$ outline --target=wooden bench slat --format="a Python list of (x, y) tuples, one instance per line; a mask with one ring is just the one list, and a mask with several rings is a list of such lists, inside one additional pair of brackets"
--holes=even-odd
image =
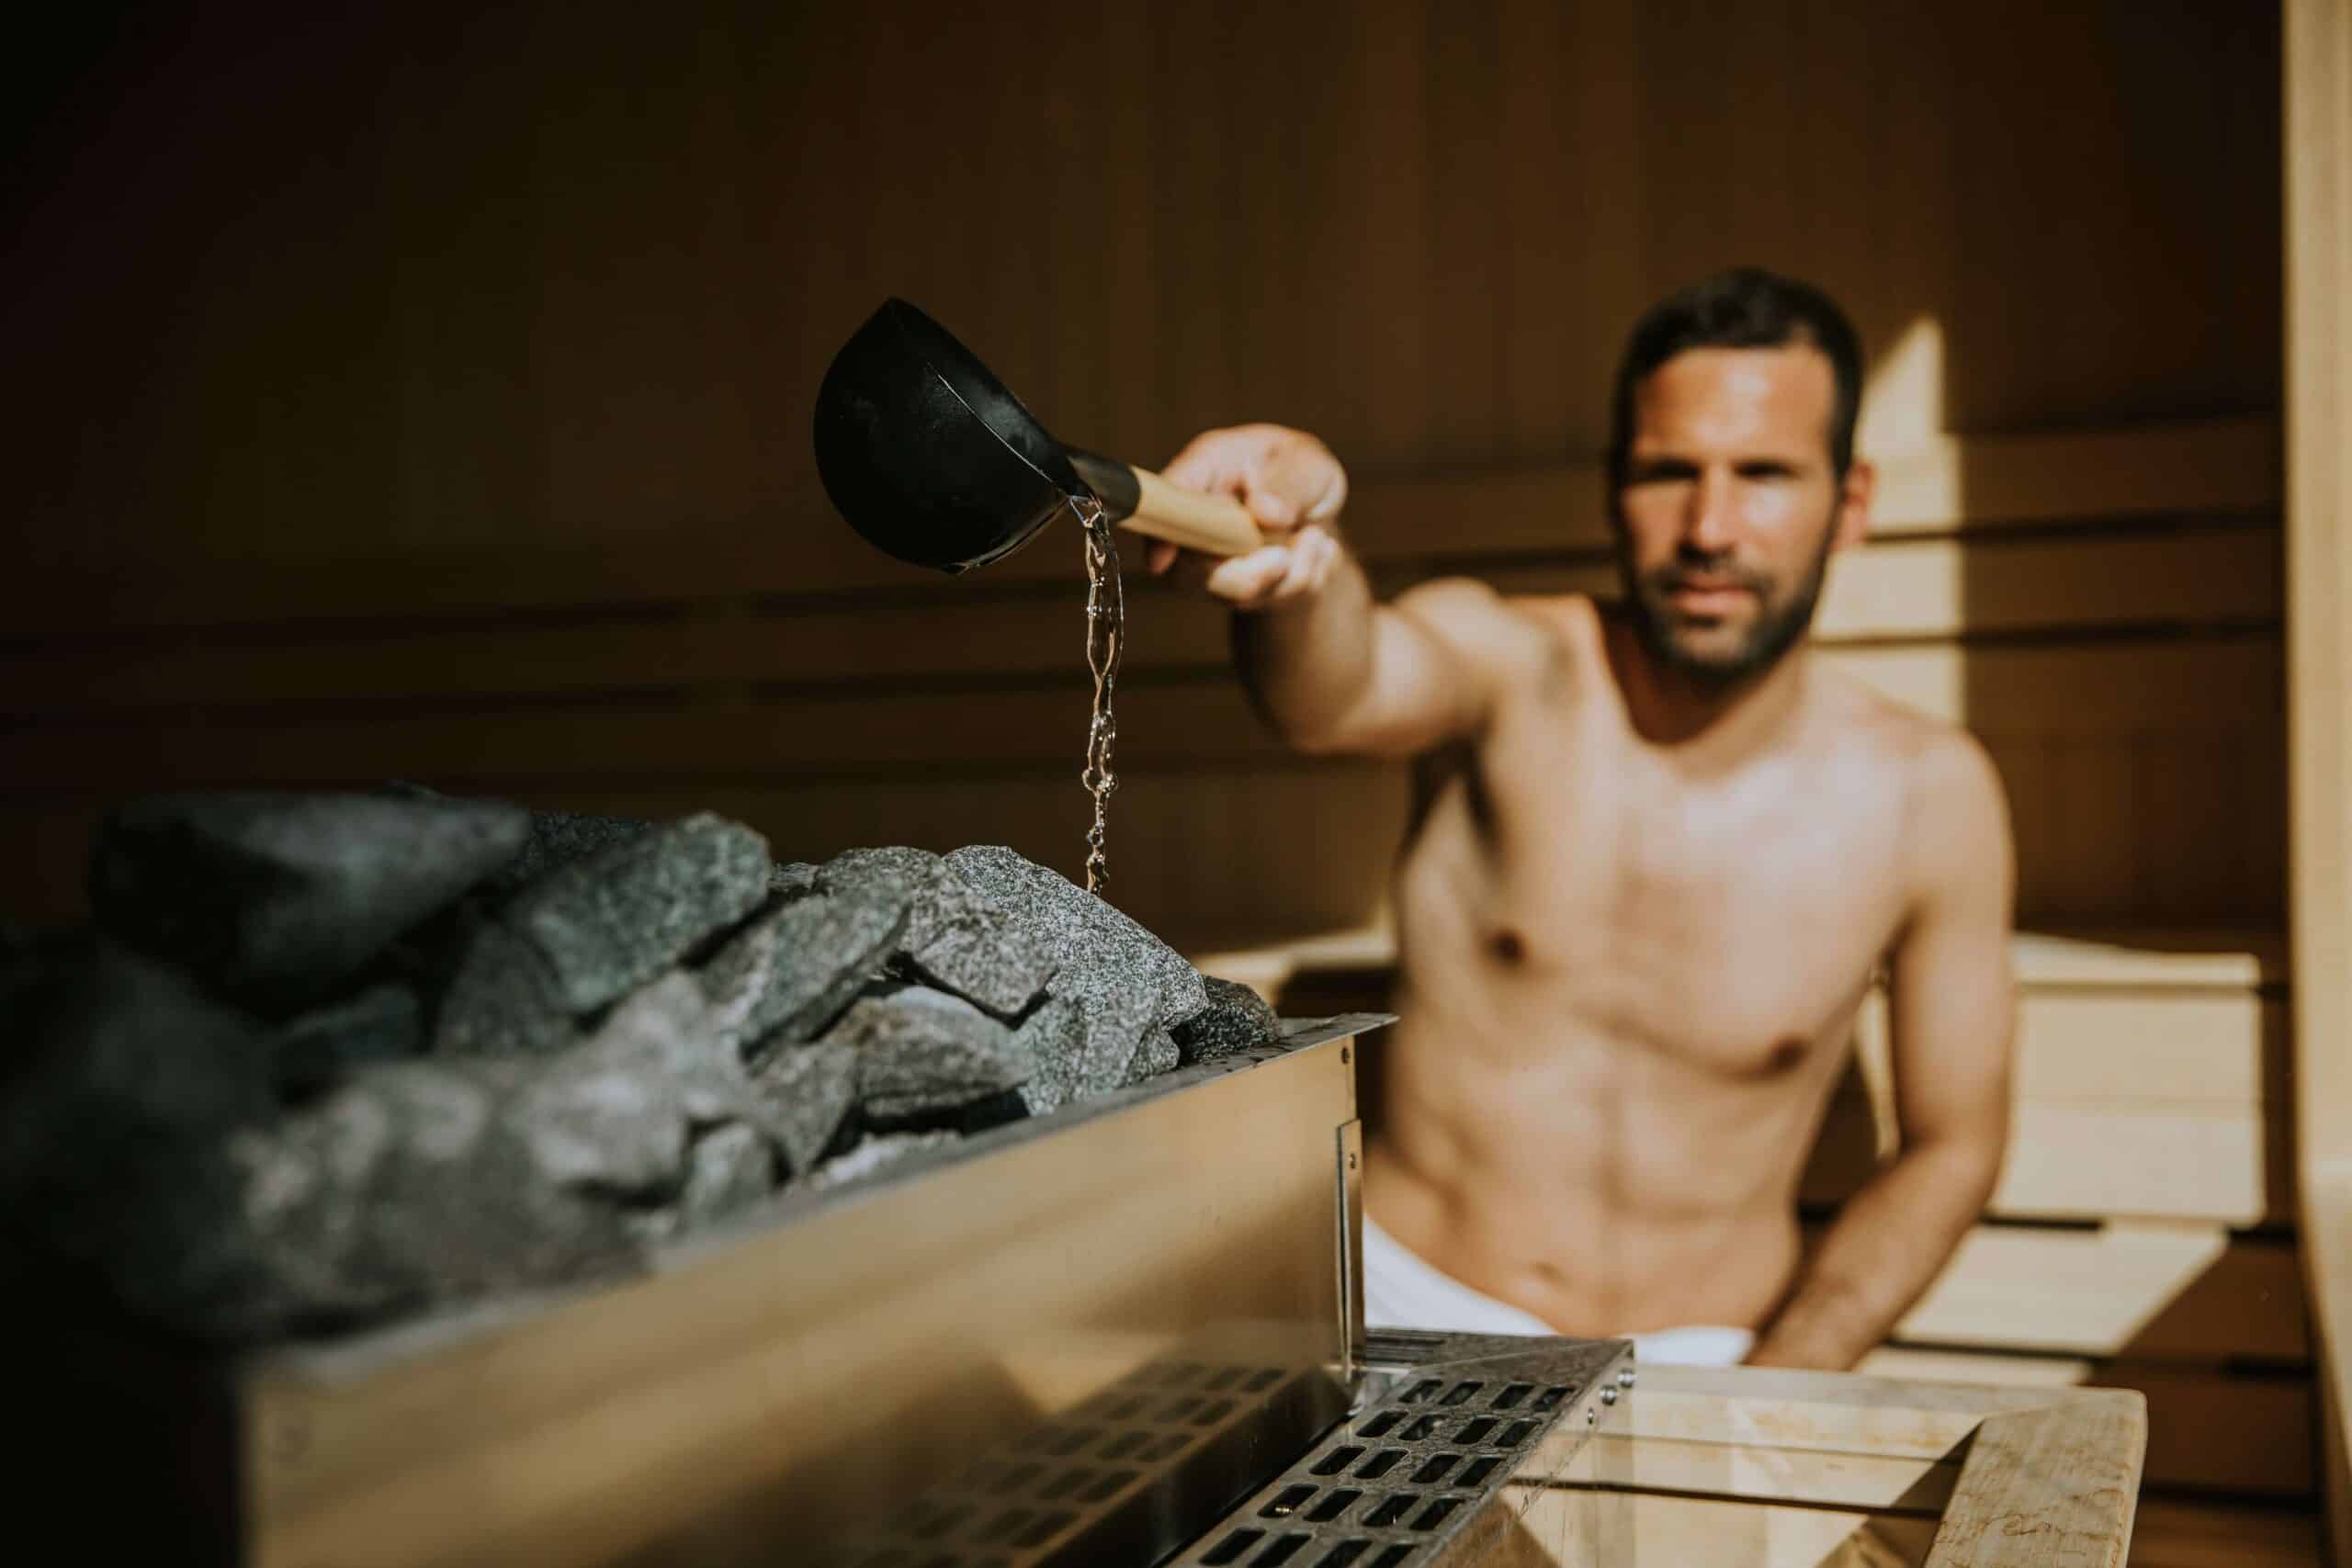
[(2312, 1425), (2314, 1391), (2309, 1376), (2249, 1375), (2217, 1367), (2187, 1367), (1923, 1351), (1891, 1346), (1870, 1353), (1858, 1369), (1871, 1375), (1980, 1387), (2046, 1387), (2064, 1382), (2137, 1391), (2147, 1400), (2148, 1435), (2144, 1482), (2151, 1486), (2182, 1486), (2290, 1499), (2312, 1496), (2314, 1479)]
[(2296, 1249), (2290, 1241), (2232, 1237), (2218, 1225), (2113, 1221), (2087, 1232), (1986, 1223), (1968, 1233), (1943, 1271), (1896, 1327), (1898, 1341), (2154, 1359), (2254, 1359), (2299, 1362), (2310, 1355)]
[[(2002, 1218), (2100, 1219), (2121, 1216), (2208, 1221), (2237, 1226), (2291, 1223), (2291, 1170), (2283, 1157), (2288, 1118), (2257, 1106), (2232, 1108), (2162, 1102), (2026, 1101), (2013, 1107), (2009, 1152), (1986, 1213)], [(1858, 1093), (1835, 1096), (1799, 1192), (1807, 1205), (1835, 1206), (1858, 1190), (1876, 1168), (1876, 1129), (1867, 1098)]]
[(1984, 1561), (1987, 1544), (2006, 1545), (2020, 1533), (2031, 1532), (2037, 1554), (2049, 1562), (2098, 1562), (2129, 1536), (2151, 1417), (2142, 1402), (2120, 1394), (2073, 1402), (2067, 1406), (2007, 1413), (1988, 1417), (1973, 1435), (1927, 1559), (1927, 1568), (1972, 1568)]

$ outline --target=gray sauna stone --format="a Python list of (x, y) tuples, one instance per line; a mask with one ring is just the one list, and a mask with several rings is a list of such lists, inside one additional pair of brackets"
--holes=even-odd
[(267, 1016), (282, 1016), (331, 994), (396, 938), (513, 860), (529, 834), (529, 818), (520, 809), (493, 803), (372, 794), (317, 795), (236, 792), (155, 796), (133, 802), (112, 813), (99, 829), (91, 866), (91, 898), (99, 925), (130, 943), (184, 964), (209, 987)]
[(1251, 987), (1213, 976), (1202, 977), (1209, 1004), (1204, 1010), (1176, 1026), (1172, 1032), (1182, 1061), (1187, 1064), (1230, 1055), (1245, 1050), (1280, 1043), (1280, 1020), (1272, 1008)]
[(500, 918), (537, 949), (547, 961), (563, 1004), (577, 1014), (599, 1008), (662, 972), (707, 938), (750, 915), (767, 895), (772, 868), (764, 840), (749, 829), (708, 814), (699, 814), (645, 832), (553, 870), (518, 894)]

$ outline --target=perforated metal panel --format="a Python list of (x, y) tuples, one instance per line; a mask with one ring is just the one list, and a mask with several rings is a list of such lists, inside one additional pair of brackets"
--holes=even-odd
[(1495, 1529), (1504, 1485), (1515, 1478), (1563, 1469), (1582, 1438), (1633, 1380), (1630, 1343), (1374, 1331), (1367, 1337), (1367, 1403), (1173, 1562), (1183, 1568), (1414, 1568), (1444, 1561), (1472, 1532)]
[(1284, 1431), (1301, 1447), (1341, 1413), (1345, 1391), (1329, 1371), (1211, 1359), (1171, 1358), (1148, 1363), (1060, 1416), (1028, 1428), (957, 1472), (925, 1486), (893, 1520), (860, 1532), (852, 1549), (830, 1556), (842, 1568), (1040, 1568), (1044, 1564), (1148, 1562), (1165, 1550), (1158, 1521), (1169, 1515), (1212, 1517), (1267, 1467), (1254, 1451)]

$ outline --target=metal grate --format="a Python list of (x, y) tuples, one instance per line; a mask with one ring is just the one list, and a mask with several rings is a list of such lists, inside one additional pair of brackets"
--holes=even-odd
[(1251, 1428), (1275, 1402), (1298, 1399), (1305, 1372), (1293, 1367), (1178, 1359), (1151, 1362), (1054, 1419), (1028, 1428), (961, 1471), (926, 1486), (894, 1522), (866, 1530), (829, 1560), (840, 1568), (1028, 1568), (1051, 1562), (1096, 1560), (1105, 1526), (1198, 1462), (1213, 1468), (1218, 1441)]
[[(1545, 1469), (1557, 1468), (1633, 1379), (1630, 1344), (1622, 1340), (1590, 1341), (1376, 1331), (1366, 1337), (1367, 1394), (1364, 1405), (1173, 1562), (1175, 1568), (1408, 1568), (1430, 1562), (1498, 1501), (1498, 1493), (1543, 1450)], [(1567, 1446), (1549, 1441), (1566, 1432)]]

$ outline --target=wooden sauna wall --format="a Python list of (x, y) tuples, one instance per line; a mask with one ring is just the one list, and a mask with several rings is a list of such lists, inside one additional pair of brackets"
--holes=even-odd
[[(1984, 731), (2013, 785), (2029, 919), (2270, 920), (2280, 906), (2275, 424), (2278, 376), (2276, 28), (2221, 0), (2126, 6), (1527, 4), (1043, 7), (1019, 30), (967, 7), (517, 7), (465, 21), (203, 22), (127, 34), (49, 114), (11, 193), (0, 307), (20, 400), (10, 425), (12, 569), (0, 587), (0, 878), (19, 919), (71, 915), (93, 811), (146, 788), (413, 779), (537, 802), (662, 815), (708, 806), (756, 822), (790, 856), (867, 842), (1001, 840), (1075, 871), (1084, 692), (1076, 541), (1067, 535), (966, 581), (917, 574), (866, 551), (827, 510), (808, 454), (810, 398), (831, 349), (888, 293), (924, 303), (1070, 437), (1149, 463), (1214, 423), (1273, 417), (1324, 432), (1356, 476), (1358, 533), (1388, 581), (1464, 568), (1532, 585), (1606, 581), (1590, 455), (1603, 438), (1608, 369), (1630, 318), (1661, 289), (1729, 261), (1757, 259), (1816, 277), (1847, 300), (1882, 357), (1926, 322), (1944, 344), (1881, 425), (1960, 438), (1913, 455), (1894, 534), (1841, 569), (1825, 627), (1849, 658)], [(1112, 842), (1120, 898), (1142, 919), (1200, 942), (1347, 924), (1374, 908), (1401, 807), (1393, 773), (1284, 757), (1235, 695), (1215, 614), (1137, 591)]]
[[(1385, 584), (1460, 570), (1528, 588), (1607, 585), (1597, 474), (1611, 365), (1631, 318), (1658, 292), (1724, 264), (1752, 259), (1816, 278), (1849, 304), (1877, 359), (1870, 441), (1887, 468), (1881, 537), (1837, 569), (1821, 626), (1838, 661), (1984, 736), (2010, 786), (2026, 926), (2266, 931), (2284, 908), (2279, 544), (2279, 53), (2275, 17), (2231, 0), (1856, 6), (1826, 0), (1154, 6), (1039, 1), (1017, 28), (977, 7), (512, 6), (487, 17), (185, 22), (125, 31), (46, 100), (1, 195), (0, 330), (18, 394), (7, 428), (10, 561), (0, 592), (0, 912), (34, 923), (74, 916), (89, 824), (110, 801), (161, 787), (362, 785), (393, 776), (576, 809), (737, 815), (804, 859), (860, 843), (1001, 841), (1076, 873), (1084, 690), (1078, 547), (1065, 535), (968, 581), (918, 574), (865, 549), (828, 510), (808, 458), (809, 404), (830, 353), (889, 293), (930, 308), (1071, 440), (1153, 464), (1207, 424), (1266, 417), (1322, 432), (1355, 476), (1351, 530)], [(2294, 1278), (2278, 944), (2220, 969), (2029, 949), (2050, 1103), (2025, 1170), (1912, 1330), (1910, 1353), (2012, 1354), (2019, 1376), (2108, 1376), (2151, 1391), (2162, 1481), (2293, 1498), (2309, 1493), (2309, 1348)], [(1217, 612), (1136, 583), (1112, 843), (1117, 899), (1196, 950), (1352, 926), (1374, 915), (1403, 809), (1395, 771), (1284, 756), (1233, 687)], [(2165, 1041), (2188, 1120), (2132, 1120), (2143, 1039)], [(2114, 1321), (2123, 1275), (2174, 1303), (2149, 1324)], [(1813, 1196), (1834, 1201), (1868, 1165), (1825, 1151)]]

